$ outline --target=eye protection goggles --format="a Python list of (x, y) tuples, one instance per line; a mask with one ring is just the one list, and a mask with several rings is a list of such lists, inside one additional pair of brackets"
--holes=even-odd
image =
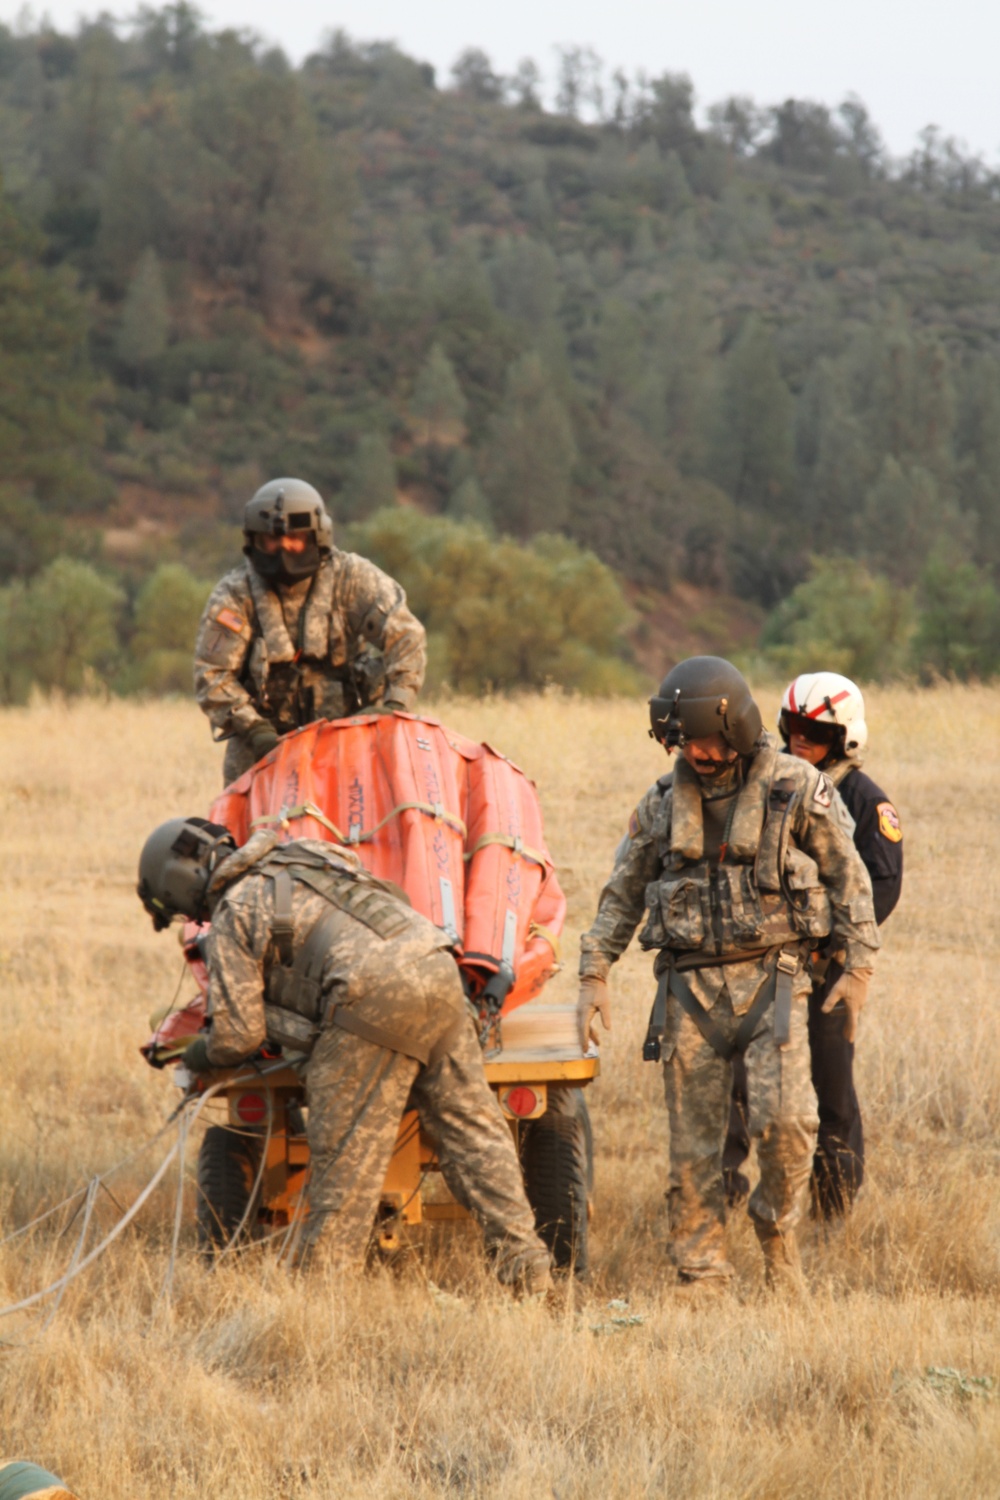
[(805, 715), (794, 713), (783, 709), (780, 719), (780, 726), (783, 733), (789, 739), (794, 735), (802, 738), (814, 745), (832, 746), (840, 740), (843, 731), (839, 725), (816, 721)]

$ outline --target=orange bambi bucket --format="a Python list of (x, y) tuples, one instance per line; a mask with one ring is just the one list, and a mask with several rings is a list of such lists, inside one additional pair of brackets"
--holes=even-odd
[(373, 874), (402, 886), (416, 909), (451, 935), (474, 998), (489, 986), (505, 1014), (536, 995), (555, 969), (566, 906), (545, 842), (537, 790), (523, 772), (492, 747), (470, 741), (434, 719), (401, 713), (317, 722), (283, 738), (274, 751), (225, 790), (211, 809), (211, 819), (228, 827), (241, 845), (258, 827), (276, 827), (285, 841), (311, 837), (350, 847)]

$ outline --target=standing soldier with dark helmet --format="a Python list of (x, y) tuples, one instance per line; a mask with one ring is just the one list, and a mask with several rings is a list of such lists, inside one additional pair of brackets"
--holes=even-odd
[(843, 972), (826, 997), (828, 1011), (841, 1001), (855, 1018), (865, 999), (878, 942), (869, 878), (834, 804), (833, 783), (807, 763), (783, 754), (763, 731), (760, 713), (740, 672), (719, 657), (694, 657), (673, 668), (650, 703), (652, 734), (669, 752), (680, 751), (673, 774), (657, 780), (636, 807), (591, 928), (581, 941), (579, 1023), (585, 1045), (597, 1014), (609, 1025), (608, 973), (647, 913), (641, 944), (657, 952), (654, 969), (659, 984), (643, 1055), (663, 1061), (670, 1130), (670, 1248), (681, 1282), (726, 1281), (734, 1274), (724, 1250), (725, 1202), (720, 1161), (729, 1111), (731, 1058), (743, 1054), (749, 1082), (749, 1128), (757, 1143), (761, 1179), (748, 1204), (770, 1285), (800, 1285), (796, 1231), (810, 1174), (817, 1130), (816, 1100), (810, 1076), (807, 1010), (810, 950), (831, 933), (844, 956)]
[[(902, 830), (898, 813), (884, 791), (860, 769), (869, 737), (862, 693), (853, 681), (834, 672), (800, 674), (785, 689), (777, 727), (788, 752), (827, 773), (854, 823), (854, 842), (871, 878), (876, 923), (880, 926), (893, 911), (900, 897), (903, 865)], [(828, 1220), (846, 1215), (862, 1184), (864, 1173), (864, 1141), (862, 1117), (853, 1077), (855, 1028), (852, 1016), (827, 1006), (828, 995), (843, 971), (843, 956), (834, 938), (813, 954), (809, 1022), (812, 1077), (818, 1100), (819, 1130), (811, 1181), (814, 1213)], [(728, 1199), (736, 1202), (749, 1186), (739, 1170), (750, 1148), (746, 1128), (746, 1078), (734, 1060), (733, 1110), (723, 1158)]]
[(367, 559), (334, 548), (332, 522), (319, 492), (302, 480), (287, 477), (266, 483), (247, 504), (244, 523), (246, 561), (222, 579), (209, 598), (201, 621), (195, 652), (195, 694), (218, 739), (227, 739), (223, 778), (228, 784), (273, 748), (282, 734), (320, 718), (339, 718), (372, 707), (409, 709), (423, 684), (426, 663), (425, 630), (408, 608), (402, 587)]

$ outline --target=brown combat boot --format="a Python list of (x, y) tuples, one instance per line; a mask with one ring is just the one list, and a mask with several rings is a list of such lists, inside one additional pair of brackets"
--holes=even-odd
[(755, 1223), (755, 1230), (764, 1255), (766, 1285), (770, 1291), (786, 1296), (799, 1297), (805, 1296), (807, 1290), (802, 1270), (797, 1237), (794, 1232), (784, 1234), (774, 1226)]

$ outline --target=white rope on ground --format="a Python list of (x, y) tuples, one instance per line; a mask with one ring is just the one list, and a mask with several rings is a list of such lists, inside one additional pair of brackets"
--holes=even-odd
[(216, 1259), (219, 1261), (239, 1248), (239, 1240), (246, 1228), (262, 1184), (267, 1162), (268, 1152), (273, 1132), (273, 1099), (270, 1091), (265, 1091), (267, 1107), (267, 1126), (259, 1163), (254, 1182), (244, 1212), (229, 1241), (217, 1254)]
[[(53, 1294), (60, 1291), (95, 1261), (118, 1237), (139, 1212), (160, 1182), (179, 1151), (179, 1138), (171, 1148), (144, 1189), (129, 1209), (98, 1245), (54, 1282), (45, 1288), (13, 1304), (0, 1308), (0, 1318), (31, 1307)], [(229, 1080), (224, 1080), (208, 1088), (197, 1100), (192, 1110), (187, 1108), (192, 1100), (186, 1098), (182, 1107), (186, 1115), (186, 1127), (190, 1128), (207, 1103), (222, 1089), (228, 1086)]]
[(172, 1291), (173, 1278), (180, 1235), (183, 1209), (185, 1152), (188, 1131), (191, 1121), (185, 1112), (180, 1118), (178, 1133), (178, 1179), (171, 1247), (167, 1271), (153, 1307), (151, 1317), (155, 1314), (164, 1299), (169, 1303)]
[(54, 1303), (42, 1327), (41, 1332), (45, 1331), (51, 1324), (57, 1313), (66, 1289), (83, 1252), (98, 1194), (101, 1184), (99, 1178), (93, 1178), (89, 1184), (83, 1212), (83, 1219), (67, 1272), (67, 1280), (56, 1295)]
[[(180, 1154), (183, 1162), (183, 1145), (189, 1131), (206, 1105), (222, 1090), (242, 1081), (238, 1076), (221, 1080), (207, 1089), (200, 1096), (187, 1096), (158, 1134), (126, 1160), (134, 1160), (164, 1135), (180, 1114), (182, 1120), (177, 1139), (145, 1187), (129, 1209), (98, 1245), (82, 1258), (83, 1238), (79, 1240), (71, 1265), (55, 1282), (23, 1299), (0, 1309), (0, 1318), (28, 1309), (55, 1293), (61, 1298), (68, 1284), (96, 1261), (134, 1219), (165, 1175), (174, 1158)], [(104, 1177), (98, 1177), (85, 1189), (81, 1189), (63, 1202), (69, 1203), (86, 1191), (87, 1197), (84, 1231), (89, 1224), (98, 1187), (103, 1184)], [(256, 1080), (287, 1066), (283, 1058), (262, 1069), (255, 1068), (252, 1075)], [(32, 1223), (39, 1223), (56, 1211), (50, 1210)], [(124, 1163), (120, 1163), (110, 1171), (117, 1171)], [(175, 1236), (178, 1231), (175, 1218)]]
[[(137, 1160), (162, 1139), (172, 1128), (177, 1118), (185, 1109), (188, 1101), (184, 1098), (165, 1123), (149, 1140), (94, 1179), (109, 1192), (109, 1196), (115, 1201), (106, 1186), (108, 1179)], [(24, 1225), (0, 1238), (0, 1248), (27, 1233), (85, 1195), (89, 1191), (89, 1186), (82, 1186), (59, 1202)]]

